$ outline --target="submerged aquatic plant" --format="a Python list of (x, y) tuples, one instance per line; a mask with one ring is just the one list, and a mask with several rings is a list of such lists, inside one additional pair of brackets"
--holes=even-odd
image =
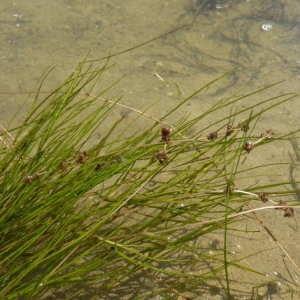
[[(1, 299), (33, 299), (46, 297), (51, 293), (53, 297), (69, 299), (81, 297), (108, 299), (147, 299), (158, 294), (167, 299), (176, 298), (191, 299), (218, 283), (222, 283), (224, 290), (218, 292), (229, 297), (231, 293), (231, 272), (235, 267), (248, 272), (260, 273), (243, 262), (243, 258), (230, 258), (227, 246), (228, 235), (236, 230), (235, 224), (256, 210), (281, 208), (288, 217), (292, 217), (294, 210), (285, 203), (274, 201), (266, 194), (276, 189), (277, 195), (290, 194), (284, 188), (285, 181), (268, 186), (255, 186), (243, 191), (239, 189), (239, 177), (249, 178), (260, 171), (260, 166), (239, 169), (246, 156), (269, 142), (286, 139), (285, 135), (277, 136), (267, 127), (265, 133), (256, 135), (255, 125), (259, 117), (267, 111), (295, 97), (295, 93), (266, 98), (257, 105), (251, 104), (241, 109), (231, 110), (233, 106), (237, 107), (240, 101), (272, 87), (268, 86), (254, 92), (221, 100), (207, 111), (200, 113), (197, 118), (191, 119), (185, 116), (171, 124), (168, 120), (190, 99), (213, 83), (207, 84), (183, 100), (163, 117), (159, 119), (131, 108), (139, 116), (130, 123), (126, 122), (126, 115), (121, 116), (108, 128), (110, 116), (117, 106), (126, 107), (117, 100), (104, 98), (104, 94), (114, 85), (92, 96), (92, 90), (109, 67), (107, 63), (99, 69), (81, 64), (60, 87), (40, 101), (38, 92), (25, 121), (15, 129), (2, 129), (1, 142), (1, 183), (0, 203), (1, 207), (0, 286)], [(202, 121), (225, 107), (229, 115), (204, 127)], [(147, 118), (153, 123), (141, 130), (133, 130), (140, 118)], [(262, 202), (251, 211), (250, 201)], [(216, 233), (222, 234), (218, 239), (210, 238)], [(253, 110), (254, 106), (262, 108), (257, 112)], [(100, 127), (103, 134), (97, 136)], [(246, 175), (250, 168), (252, 175)], [(241, 115), (244, 121), (239, 124)]]

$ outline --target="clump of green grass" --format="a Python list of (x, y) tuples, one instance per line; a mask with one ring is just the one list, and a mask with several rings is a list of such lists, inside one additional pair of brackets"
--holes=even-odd
[[(81, 64), (59, 88), (40, 101), (37, 94), (26, 119), (18, 128), (6, 130), (2, 128), (1, 142), (0, 218), (1, 226), (0, 267), (0, 299), (34, 299), (46, 297), (47, 293), (71, 299), (75, 297), (95, 297), (148, 299), (158, 294), (167, 299), (180, 297), (188, 299), (205, 291), (207, 286), (217, 282), (224, 282), (224, 295), (230, 296), (230, 271), (236, 267), (249, 272), (259, 273), (238, 259), (229, 259), (226, 240), (229, 232), (233, 230), (235, 222), (242, 219), (251, 200), (258, 200), (263, 197), (258, 191), (267, 192), (268, 187), (253, 187), (247, 191), (238, 190), (236, 175), (245, 155), (270, 142), (286, 138), (286, 136), (274, 136), (272, 130), (256, 137), (255, 125), (259, 117), (267, 111), (295, 97), (295, 93), (272, 97), (261, 101), (259, 112), (253, 112), (254, 104), (234, 112), (230, 107), (237, 106), (240, 101), (272, 87), (267, 87), (251, 93), (222, 100), (193, 120), (185, 116), (171, 124), (167, 120), (190, 99), (213, 83), (209, 83), (185, 99), (159, 120), (142, 112), (138, 112), (138, 117), (129, 125), (123, 126), (125, 116), (120, 116), (97, 141), (95, 137), (99, 126), (105, 128), (113, 110), (119, 105), (117, 100), (105, 99), (105, 94), (112, 86), (96, 95), (90, 94), (108, 68), (107, 63), (99, 69)], [(209, 248), (201, 243), (202, 239), (216, 232), (221, 232), (223, 236), (221, 246), (212, 256)], [(228, 116), (205, 127), (199, 125), (206, 117), (228, 107)], [(132, 130), (138, 118), (147, 118), (153, 123), (142, 130)], [(248, 116), (243, 123), (239, 124), (239, 116)], [(286, 183), (277, 183), (275, 187), (280, 189)], [(123, 139), (124, 133), (132, 132)], [(282, 194), (288, 194), (283, 188)]]

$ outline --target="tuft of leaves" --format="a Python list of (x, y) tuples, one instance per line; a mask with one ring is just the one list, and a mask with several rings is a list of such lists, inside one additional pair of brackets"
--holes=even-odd
[[(99, 69), (82, 64), (68, 77), (64, 83), (42, 101), (37, 94), (26, 119), (19, 127), (8, 131), (2, 128), (0, 188), (0, 229), (1, 233), (0, 258), (0, 299), (35, 299), (51, 293), (58, 298), (61, 292), (69, 298), (81, 296), (133, 297), (138, 295), (138, 299), (145, 299), (158, 294), (168, 297), (175, 294), (187, 299), (204, 291), (207, 285), (226, 278), (228, 295), (230, 295), (230, 279), (229, 268), (236, 267), (259, 274), (256, 270), (244, 265), (242, 259), (228, 259), (226, 236), (233, 230), (235, 222), (245, 217), (244, 207), (252, 199), (259, 199), (267, 187), (260, 186), (244, 191), (238, 189), (238, 176), (247, 170), (239, 171), (243, 158), (265, 144), (282, 139), (287, 136), (274, 136), (272, 130), (255, 137), (255, 125), (259, 117), (267, 111), (297, 96), (291, 93), (269, 98), (258, 104), (263, 108), (258, 112), (253, 112), (254, 104), (232, 112), (231, 108), (242, 100), (272, 87), (272, 85), (251, 93), (224, 99), (194, 119), (183, 117), (173, 124), (168, 122), (169, 117), (195, 95), (204, 90), (220, 78), (204, 86), (182, 101), (160, 120), (132, 108), (141, 117), (150, 119), (153, 123), (139, 131), (133, 130), (137, 118), (129, 125), (124, 126), (125, 115), (119, 117), (97, 141), (96, 134), (100, 127), (107, 128), (113, 110), (120, 104), (103, 96), (113, 85), (94, 96), (92, 91), (109, 67), (107, 63)], [(223, 232), (223, 242), (212, 255), (202, 240), (218, 232)], [(200, 126), (201, 121), (224, 108), (228, 108), (229, 115), (206, 126)], [(248, 114), (247, 120), (240, 124), (235, 121)], [(285, 183), (278, 183), (270, 189), (283, 187)], [(137, 277), (151, 281), (150, 286), (145, 280), (142, 284)], [(135, 132), (123, 138), (123, 132)]]

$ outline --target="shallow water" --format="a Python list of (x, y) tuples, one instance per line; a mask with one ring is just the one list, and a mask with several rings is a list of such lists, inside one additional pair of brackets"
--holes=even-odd
[[(123, 93), (122, 103), (143, 110), (155, 102), (160, 103), (151, 109), (148, 113), (158, 117), (178, 103), (174, 82), (180, 86), (183, 96), (187, 96), (198, 88), (226, 72), (239, 68), (234, 73), (201, 94), (188, 101), (181, 114), (190, 113), (193, 118), (217, 101), (235, 92), (253, 80), (248, 91), (263, 87), (268, 84), (283, 80), (285, 81), (272, 89), (272, 95), (290, 92), (300, 92), (299, 78), (300, 66), (300, 2), (295, 0), (202, 1), (198, 0), (170, 1), (113, 0), (109, 1), (12, 1), (3, 0), (0, 5), (1, 27), (2, 38), (0, 42), (0, 92), (18, 92), (34, 91), (39, 80), (49, 67), (56, 65), (43, 90), (50, 90), (58, 86), (89, 52), (89, 59), (96, 59), (131, 48), (186, 24), (191, 25), (155, 40), (147, 44), (112, 58), (111, 62), (117, 64), (103, 79), (105, 84), (112, 83), (126, 73), (125, 77), (110, 94)], [(263, 284), (261, 291), (263, 299), (291, 299), (288, 284), (292, 280), (289, 271), (293, 273), (293, 280), (298, 281), (299, 277), (291, 267), (286, 268), (285, 260), (280, 251), (257, 224), (256, 230), (262, 230), (261, 234), (251, 234), (251, 240), (240, 237), (232, 238), (232, 252), (239, 252), (246, 257), (250, 248), (269, 247), (275, 249), (267, 253), (263, 263), (254, 256), (248, 260), (250, 266), (269, 276), (248, 278), (248, 273), (239, 272), (233, 276), (241, 281), (236, 286), (240, 299), (250, 299), (251, 287)], [(257, 129), (263, 131), (271, 127), (278, 134), (289, 132), (299, 127), (299, 97), (267, 113), (257, 125)], [(299, 248), (296, 241), (299, 236), (294, 221), (280, 218), (266, 212), (261, 214), (293, 258), (297, 259)], [(1, 94), (0, 98), (1, 108), (1, 124), (6, 126), (26, 96), (15, 94)], [(268, 150), (280, 161), (287, 160), (287, 150), (292, 151), (290, 143)], [(265, 153), (253, 157), (249, 156), (247, 163), (264, 162), (269, 156)], [(277, 175), (288, 179), (289, 168), (274, 171)], [(22, 122), (26, 114), (26, 106), (12, 124)], [(206, 299), (223, 299), (218, 295), (210, 296)], [(279, 282), (281, 286), (270, 285), (270, 282)], [(271, 175), (264, 183), (275, 180)], [(253, 96), (252, 102), (260, 100)], [(223, 114), (231, 113), (223, 110)], [(120, 110), (117, 115), (125, 112)]]

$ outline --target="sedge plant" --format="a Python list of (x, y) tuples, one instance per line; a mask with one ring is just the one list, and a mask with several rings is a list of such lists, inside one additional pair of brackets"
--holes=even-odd
[[(2, 128), (1, 141), (0, 220), (1, 224), (0, 265), (0, 299), (41, 299), (49, 297), (69, 299), (150, 299), (158, 294), (165, 299), (193, 299), (217, 283), (222, 283), (224, 299), (232, 297), (231, 272), (235, 268), (261, 276), (260, 272), (244, 264), (242, 259), (229, 258), (226, 239), (238, 221), (251, 215), (251, 201), (270, 202), (260, 206), (279, 207), (292, 218), (293, 207), (270, 200), (267, 193), (275, 189), (277, 193), (288, 194), (283, 182), (267, 187), (256, 186), (243, 191), (238, 189), (236, 176), (246, 172), (239, 170), (245, 155), (273, 141), (288, 139), (288, 135), (275, 136), (271, 129), (260, 135), (255, 132), (255, 125), (261, 115), (298, 95), (286, 94), (267, 98), (255, 106), (262, 108), (254, 111), (254, 103), (240, 109), (233, 109), (243, 100), (269, 89), (272, 85), (250, 93), (241, 93), (220, 101), (194, 119), (184, 116), (171, 124), (170, 118), (188, 101), (215, 82), (207, 84), (190, 95), (159, 119), (119, 103), (119, 99), (106, 98), (105, 94), (115, 85), (110, 86), (96, 95), (92, 91), (109, 68), (108, 62), (98, 69), (92, 65), (82, 64), (54, 91), (48, 95), (37, 93), (25, 120), (17, 128)], [(132, 110), (136, 116), (130, 123), (126, 122), (126, 115), (121, 115), (111, 124), (111, 115), (119, 105)], [(220, 245), (214, 253), (201, 241), (215, 233), (219, 234)], [(201, 121), (220, 110), (228, 110), (228, 115), (207, 125)], [(141, 130), (134, 130), (135, 125), (141, 118), (149, 120), (149, 125)], [(105, 128), (105, 132), (97, 138), (98, 128)], [(256, 166), (251, 172), (260, 172), (261, 166)], [(242, 115), (244, 121), (239, 123)]]

